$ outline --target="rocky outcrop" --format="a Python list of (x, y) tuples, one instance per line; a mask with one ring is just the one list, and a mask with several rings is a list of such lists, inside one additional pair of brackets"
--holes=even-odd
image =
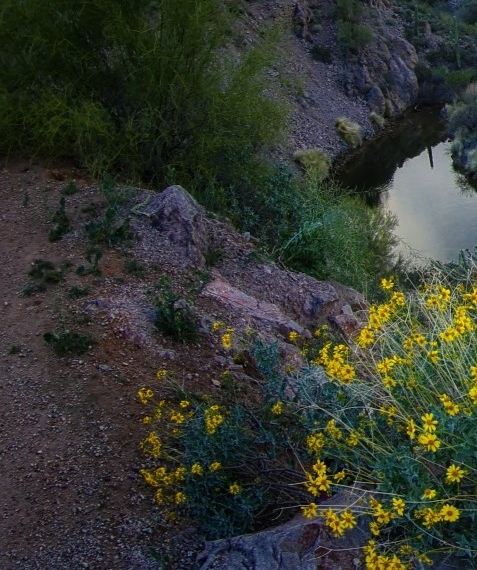
[(399, 36), (385, 36), (376, 39), (375, 43), (364, 51), (356, 63), (352, 64), (348, 69), (347, 77), (345, 85), (347, 93), (351, 96), (364, 98), (372, 111), (384, 116), (392, 117), (400, 114), (410, 106), (417, 101), (419, 90), (418, 81), (414, 70), (418, 62), (418, 56), (413, 46), (403, 38)]
[[(276, 338), (286, 339), (292, 330), (304, 337), (324, 323), (332, 324), (345, 335), (353, 334), (360, 325), (359, 313), (366, 309), (367, 304), (363, 296), (351, 288), (332, 282), (319, 281), (307, 275), (290, 271), (266, 259), (260, 259), (250, 236), (237, 234), (231, 226), (209, 216), (181, 186), (171, 186), (159, 194), (145, 193), (140, 197), (141, 202), (132, 209), (136, 216), (132, 223), (136, 232), (140, 237), (138, 257), (177, 272), (187, 272), (195, 269), (208, 270), (210, 281), (203, 287), (196, 304), (202, 300), (213, 303), (219, 313), (228, 315), (244, 329), (251, 325), (269, 340)], [(206, 263), (211, 251), (218, 252), (219, 259), (214, 268), (208, 268)]]
[[(369, 537), (360, 525), (341, 538), (333, 538), (323, 525), (323, 521), (319, 519), (309, 520), (299, 515), (286, 524), (261, 532), (207, 543), (204, 552), (198, 557), (197, 566), (199, 570), (223, 569), (232, 570), (304, 570), (349, 570), (355, 568), (359, 562), (360, 549)], [(329, 506), (345, 508), (358, 499), (356, 495), (351, 496), (344, 493), (331, 498), (320, 506), (325, 507)]]

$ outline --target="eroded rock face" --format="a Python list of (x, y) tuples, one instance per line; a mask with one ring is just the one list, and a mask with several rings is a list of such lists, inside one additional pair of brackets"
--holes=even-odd
[(367, 48), (360, 57), (358, 62), (350, 68), (346, 88), (349, 95), (364, 97), (371, 110), (381, 115), (396, 116), (417, 101), (419, 90), (418, 81), (414, 70), (418, 62), (418, 56), (413, 46), (403, 38), (398, 36), (392, 37), (388, 36), (376, 40), (375, 44)]

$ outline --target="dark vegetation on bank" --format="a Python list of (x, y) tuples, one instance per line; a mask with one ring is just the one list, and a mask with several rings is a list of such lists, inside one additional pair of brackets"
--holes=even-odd
[[(23, 155), (73, 160), (100, 178), (104, 173), (157, 189), (173, 183), (184, 185), (207, 209), (229, 218), (239, 229), (255, 234), (278, 259), (322, 279), (333, 278), (371, 294), (379, 278), (393, 268), (393, 217), (379, 210), (371, 210), (307, 168), (301, 176), (288, 166), (267, 160), (268, 150), (279, 141), (285, 130), (287, 107), (279, 93), (267, 93), (266, 73), (272, 63), (281, 31), (277, 29), (263, 30), (261, 42), (248, 50), (234, 46), (234, 24), (243, 4), (216, 0), (105, 1), (73, 2), (58, 0), (20, 2), (5, 0), (0, 13), (0, 40), (4, 47), (0, 56), (0, 152), (5, 156)], [(418, 71), (422, 80), (456, 89), (473, 79), (471, 64), (477, 57), (467, 40), (476, 34), (471, 1), (461, 5), (459, 22), (438, 5), (401, 3), (399, 9), (406, 22), (408, 38), (422, 48), (425, 57)], [(368, 9), (355, 0), (338, 0), (335, 13), (342, 57), (356, 57), (374, 39), (363, 17)], [(433, 50), (424, 43), (426, 22), (447, 38)]]

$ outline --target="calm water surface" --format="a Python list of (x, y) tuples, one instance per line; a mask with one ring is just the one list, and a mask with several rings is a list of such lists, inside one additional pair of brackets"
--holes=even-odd
[(439, 119), (439, 113), (434, 110), (424, 110), (406, 116), (399, 124), (396, 131), (368, 145), (339, 172), (334, 177), (345, 186), (355, 189), (366, 197), (366, 201), (371, 205), (381, 204), (397, 215), (398, 223), (395, 233), (403, 241), (398, 249), (407, 256), (419, 256), (447, 261), (456, 260), (460, 250), (468, 248), (472, 251), (477, 244), (477, 192), (462, 175), (453, 169), (450, 154), (450, 144), (444, 133), (444, 126)]

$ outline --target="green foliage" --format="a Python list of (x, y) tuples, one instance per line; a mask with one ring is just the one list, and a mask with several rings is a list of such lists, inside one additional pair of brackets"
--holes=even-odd
[[(287, 413), (277, 399), (277, 389), (272, 380), (266, 386), (260, 402), (247, 404), (238, 402), (230, 374), (226, 372), (221, 378), (222, 385), (229, 385), (230, 401), (223, 404), (205, 404), (175, 386), (171, 400), (159, 403), (144, 420), (151, 425), (152, 431), (142, 444), (144, 452), (157, 461), (154, 470), (142, 470), (143, 479), (156, 488), (156, 501), (161, 507), (173, 510), (181, 508), (199, 524), (200, 530), (209, 539), (228, 537), (262, 528), (273, 518), (275, 523), (286, 520), (296, 512), (296, 503), (306, 499), (306, 494), (300, 484), (302, 477), (300, 459), (308, 456), (301, 438), (300, 421)], [(251, 348), (257, 356), (257, 365), (266, 375), (279, 361), (278, 351), (259, 343)], [(155, 401), (152, 390), (142, 388), (138, 395), (141, 402), (150, 405)], [(177, 431), (180, 437), (170, 437)], [(172, 457), (174, 461), (167, 461), (165, 457)], [(162, 383), (167, 379), (161, 376)]]
[(70, 223), (67, 215), (65, 209), (65, 198), (63, 195), (60, 200), (59, 208), (55, 212), (52, 218), (53, 227), (48, 234), (48, 238), (50, 242), (59, 241), (70, 229)]
[(60, 193), (64, 196), (74, 195), (75, 194), (79, 192), (79, 189), (74, 182), (70, 181), (65, 187), (61, 189)]
[(87, 287), (84, 288), (76, 286), (73, 286), (69, 288), (68, 293), (69, 298), (73, 299), (77, 299), (82, 297), (87, 296), (90, 294), (90, 289)]
[(65, 274), (71, 267), (71, 262), (62, 262), (58, 268), (52, 262), (40, 259), (36, 259), (32, 264), (31, 268), (28, 274), (33, 281), (24, 288), (22, 292), (23, 296), (31, 296), (36, 293), (45, 291), (48, 285), (52, 284), (56, 284), (64, 280)]
[[(367, 568), (392, 567), (401, 570), (431, 562), (434, 557), (457, 553), (466, 569), (476, 562), (477, 544), (473, 524), (477, 510), (475, 487), (477, 431), (477, 285), (461, 276), (459, 286), (453, 290), (447, 281), (447, 274), (435, 268), (423, 286), (406, 294), (395, 290), (392, 278), (380, 281), (386, 300), (369, 308), (367, 325), (347, 344), (333, 344), (325, 330), (314, 331), (315, 340), (305, 341), (295, 334), (288, 337), (309, 360), (300, 370), (284, 371), (277, 346), (251, 340), (250, 352), (265, 383), (262, 397), (238, 399), (232, 388), (225, 401), (204, 403), (175, 386), (172, 399), (155, 402), (154, 390), (142, 387), (137, 395), (143, 404), (154, 405), (143, 421), (152, 429), (141, 445), (154, 467), (140, 471), (145, 481), (154, 488), (160, 508), (181, 509), (194, 517), (210, 539), (255, 530), (275, 510), (287, 510), (299, 505), (306, 518), (318, 518), (332, 536), (341, 537), (360, 523), (370, 537), (361, 554)], [(350, 507), (343, 506), (342, 493), (350, 491)], [(319, 506), (323, 496), (331, 497), (326, 506)], [(169, 373), (159, 370), (158, 377), (163, 381)], [(339, 492), (341, 498), (334, 506), (332, 496)]]
[(376, 126), (381, 128), (384, 127), (385, 123), (385, 118), (381, 115), (375, 112), (371, 112), (369, 118), (371, 123)]
[(64, 0), (26, 1), (5, 0), (0, 11), (0, 41), (4, 47), (0, 56), (0, 152), (29, 151), (45, 156), (75, 158), (95, 172), (112, 171), (129, 178), (140, 178), (162, 184), (172, 171), (182, 184), (190, 185), (198, 176), (209, 180), (233, 178), (249, 164), (242, 156), (252, 156), (259, 147), (271, 141), (283, 125), (283, 112), (279, 105), (263, 95), (264, 70), (270, 60), (274, 42), (271, 35), (264, 40), (262, 48), (250, 50), (239, 60), (226, 49), (230, 16), (220, 0), (149, 0), (100, 0), (69, 2)]
[(99, 267), (99, 263), (103, 255), (103, 251), (99, 248), (94, 246), (89, 246), (85, 253), (85, 257), (90, 267), (82, 265), (77, 268), (76, 273), (81, 276), (90, 275), (101, 276), (101, 271)]
[(340, 21), (338, 24), (338, 39), (343, 48), (355, 53), (359, 53), (365, 46), (373, 41), (374, 36), (369, 27), (364, 24), (356, 23), (349, 21)]
[(392, 253), (396, 242), (393, 232), (396, 222), (395, 217), (381, 209), (370, 209), (359, 198), (344, 194), (332, 186), (309, 183), (306, 190), (307, 200), (303, 205), (303, 214), (297, 229), (280, 251), (280, 258), (288, 265), (321, 279), (333, 279), (371, 294), (376, 288), (377, 278), (389, 272), (394, 262)]
[(333, 61), (332, 55), (330, 50), (316, 43), (311, 49), (311, 55), (316, 61), (320, 61), (326, 64), (331, 64)]
[(460, 3), (457, 12), (457, 17), (464, 22), (468, 24), (477, 24), (477, 0), (466, 0)]
[(144, 278), (146, 270), (144, 266), (139, 262), (135, 259), (131, 259), (124, 262), (124, 270), (127, 274), (134, 275), (140, 278)]
[(159, 285), (161, 289), (158, 295), (155, 305), (155, 316), (154, 325), (160, 332), (176, 341), (187, 343), (192, 343), (197, 341), (199, 337), (199, 332), (197, 320), (189, 303), (184, 299), (177, 296), (174, 292), (168, 279), (162, 279)]
[(106, 245), (110, 247), (118, 243), (132, 238), (132, 234), (130, 230), (129, 220), (125, 212), (123, 207), (131, 197), (131, 191), (127, 188), (116, 184), (115, 179), (108, 175), (104, 175), (100, 188), (100, 190), (106, 201), (106, 208), (100, 216), (86, 224), (85, 228), (87, 236), (90, 242), (91, 246)]
[(468, 86), (466, 90), (461, 97), (461, 99), (452, 105), (447, 105), (446, 109), (448, 121), (448, 127), (451, 132), (456, 133), (460, 133), (462, 137), (472, 136), (475, 133), (477, 133), (477, 84), (473, 84)]
[(78, 356), (87, 352), (95, 342), (91, 335), (66, 330), (60, 333), (50, 332), (44, 334), (43, 337), (46, 343), (50, 345), (58, 356)]
[(358, 123), (353, 122), (348, 119), (344, 117), (336, 118), (335, 124), (335, 128), (337, 133), (340, 138), (353, 148), (360, 146), (362, 144), (361, 129)]
[(308, 149), (306, 150), (299, 150), (294, 153), (293, 157), (304, 169), (309, 178), (319, 183), (328, 177), (330, 171), (331, 163), (330, 158), (318, 149)]
[(466, 88), (477, 79), (477, 70), (474, 68), (466, 68), (468, 69), (463, 69), (451, 71), (447, 74), (446, 80), (449, 86), (453, 88), (453, 90), (459, 92)]

